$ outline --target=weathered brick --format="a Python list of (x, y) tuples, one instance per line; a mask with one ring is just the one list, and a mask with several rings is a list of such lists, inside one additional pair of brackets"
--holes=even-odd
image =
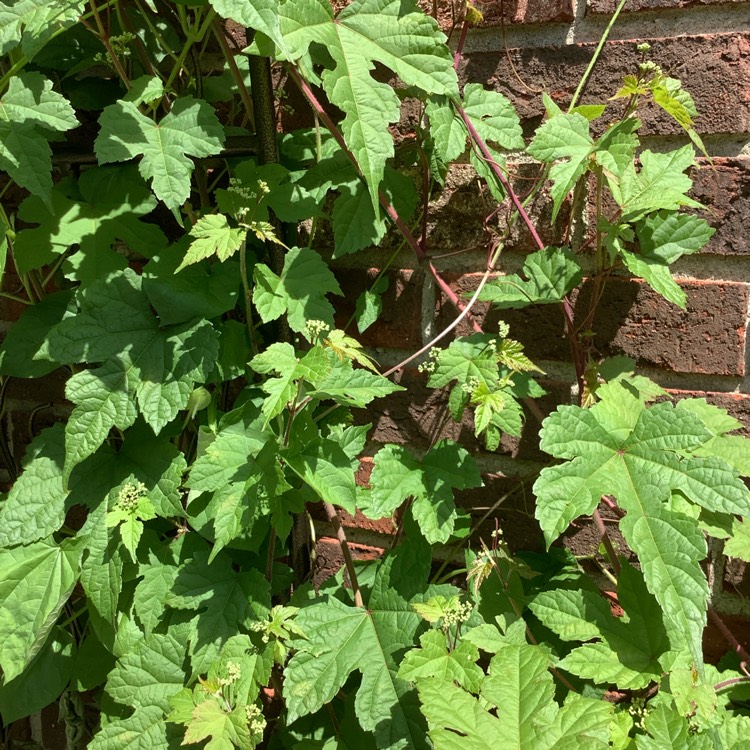
[(712, 166), (703, 164), (701, 169), (693, 173), (695, 183), (691, 194), (707, 208), (700, 213), (716, 230), (715, 235), (703, 251), (724, 255), (743, 255), (750, 254), (750, 237), (747, 231), (747, 222), (750, 215), (750, 160), (745, 158), (731, 159), (716, 158)]
[[(450, 169), (443, 189), (431, 204), (428, 221), (428, 249), (431, 253), (482, 250), (485, 254), (495, 235), (503, 236), (507, 230), (511, 213), (507, 200), (496, 214), (487, 222), (488, 217), (498, 208), (497, 202), (480, 182), (473, 167), (467, 164), (457, 164)], [(539, 191), (527, 208), (544, 242), (551, 246), (561, 244), (569, 216), (569, 205), (565, 205), (556, 220), (552, 222), (552, 204), (546, 191)], [(508, 164), (512, 187), (522, 198), (526, 196), (540, 174), (540, 166), (533, 164)], [(534, 251), (535, 245), (524, 223), (516, 220), (511, 226), (504, 248), (506, 252), (515, 250)]]
[(485, 26), (499, 25), (503, 23), (516, 24), (527, 24), (572, 21), (574, 17), (573, 0), (484, 0), (483, 2), (478, 0), (475, 5), (483, 13)]
[[(377, 321), (361, 335), (356, 336), (363, 345), (373, 347), (391, 347), (418, 348), (421, 344), (421, 294), (424, 283), (424, 274), (420, 271), (402, 270), (387, 273), (389, 283), (388, 290), (382, 295), (383, 309)], [(336, 318), (336, 326), (344, 328), (354, 313), (357, 299), (361, 293), (369, 289), (380, 272), (376, 269), (336, 269), (336, 275), (345, 296), (332, 298), (337, 307)]]
[[(316, 554), (315, 567), (313, 571), (313, 583), (316, 588), (320, 586), (329, 578), (337, 573), (344, 563), (339, 543), (335, 538), (323, 537), (316, 542)], [(382, 556), (383, 550), (373, 547), (349, 542), (349, 546), (353, 560), (362, 562), (375, 560)]]
[[(687, 310), (683, 311), (665, 300), (641, 281), (613, 277), (606, 284), (593, 326), (595, 348), (602, 355), (626, 354), (641, 363), (679, 372), (737, 376), (744, 376), (745, 319), (750, 289), (743, 283), (704, 281), (685, 281), (680, 284), (687, 296)], [(564, 335), (563, 317), (557, 305), (534, 306), (520, 310), (495, 310), (486, 305), (475, 305), (475, 317), (485, 330), (495, 330), (499, 320), (504, 320), (510, 325), (511, 335), (525, 344), (527, 353), (533, 360), (550, 359), (570, 360), (570, 350)], [(572, 296), (577, 320), (581, 321), (589, 309), (591, 283), (586, 282), (579, 293)], [(449, 281), (458, 294), (475, 290), (479, 275), (468, 274)], [(447, 326), (456, 314), (443, 301), (437, 308), (437, 329)], [(469, 333), (468, 326), (458, 333)]]
[[(624, 13), (648, 10), (667, 10), (710, 5), (739, 5), (746, 4), (747, 0), (628, 0), (623, 10)], [(613, 14), (619, 3), (618, 0), (587, 0), (587, 12), (594, 14)]]
[[(741, 133), (750, 131), (750, 92), (746, 84), (750, 74), (750, 34), (710, 34), (703, 36), (652, 39), (649, 57), (671, 75), (681, 79), (685, 87), (693, 96), (700, 114), (695, 126), (702, 133)], [(535, 88), (543, 88), (562, 106), (568, 102), (593, 54), (595, 44), (577, 44), (557, 47), (533, 47), (510, 50), (516, 69), (522, 71), (524, 81), (533, 81)], [(479, 50), (465, 54), (460, 73), (463, 80), (483, 83), (511, 97), (529, 127), (536, 124), (544, 113), (541, 97), (520, 82), (511, 67), (498, 34), (496, 45), (497, 51)], [(624, 76), (635, 71), (639, 60), (634, 41), (614, 41), (606, 44), (584, 94), (583, 103), (606, 102), (619, 86)], [(644, 124), (641, 134), (678, 134), (683, 131), (656, 107), (642, 107), (638, 112)], [(613, 117), (620, 113), (625, 104), (614, 103), (611, 107)]]

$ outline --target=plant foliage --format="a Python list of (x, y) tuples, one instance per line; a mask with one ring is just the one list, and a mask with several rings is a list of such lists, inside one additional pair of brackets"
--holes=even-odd
[[(528, 138), (511, 100), (474, 82), (458, 87), (457, 61), (437, 23), (411, 0), (357, 0), (336, 11), (327, 0), (115, 0), (102, 6), (70, 0), (0, 0), (0, 189), (12, 198), (0, 210), (0, 274), (20, 283), (2, 295), (25, 308), (0, 344), (0, 401), (11, 378), (64, 380), (67, 403), (30, 442), (19, 468), (3, 434), (0, 444), (14, 479), (0, 500), (0, 715), (5, 726), (57, 702), (71, 747), (111, 750), (294, 748), (620, 750), (748, 748), (747, 678), (735, 660), (705, 664), (702, 639), (712, 601), (705, 565), (709, 543), (750, 561), (750, 453), (739, 422), (701, 398), (675, 401), (622, 357), (603, 361), (595, 347), (596, 310), (611, 274), (633, 275), (678, 308), (688, 304), (670, 266), (704, 247), (713, 233), (690, 194), (696, 161), (695, 103), (679, 82), (642, 57), (610, 102), (561, 108), (544, 93), (545, 119)], [(463, 440), (437, 439), (429, 446), (382, 442), (370, 423), (381, 398), (417, 400), (411, 391), (377, 361), (379, 352), (356, 338), (388, 312), (389, 268), (404, 245), (412, 248), (440, 291), (457, 306), (456, 317), (418, 366), (431, 404), (442, 396)], [(427, 255), (431, 204), (458, 160), (473, 170), (488, 196), (513, 208), (500, 223), (489, 214), (487, 271), (462, 302)], [(534, 512), (549, 549), (543, 554), (512, 554), (499, 525), (488, 538), (466, 508), (503, 440), (535, 433), (549, 461), (533, 480)], [(504, 322), (484, 332), (465, 307), (479, 301), (498, 311), (534, 306), (562, 313), (577, 386), (578, 401), (542, 414), (542, 371)], [(545, 246), (509, 179), (519, 155), (540, 167), (527, 202), (549, 191), (553, 222), (568, 223), (564, 244)], [(640, 148), (638, 107), (653, 102), (684, 129), (692, 143), (661, 153)], [(603, 545), (592, 557), (605, 579), (587, 576), (586, 562), (552, 545), (582, 515), (599, 522)], [(356, 252), (359, 266), (381, 263), (381, 274), (347, 307), (336, 265)], [(357, 559), (350, 520), (395, 532), (376, 560)], [(514, 272), (500, 264), (501, 251), (521, 221), (537, 247)], [(286, 128), (289, 86), (296, 87), (316, 114), (312, 128)], [(405, 101), (418, 114), (411, 134), (393, 137)], [(319, 576), (329, 541), (344, 562), (337, 575)], [(390, 261), (371, 261), (366, 254), (381, 242), (393, 248)], [(476, 329), (436, 346), (463, 321)], [(469, 5), (464, 31), (478, 18)], [(244, 50), (236, 26), (247, 29)]]

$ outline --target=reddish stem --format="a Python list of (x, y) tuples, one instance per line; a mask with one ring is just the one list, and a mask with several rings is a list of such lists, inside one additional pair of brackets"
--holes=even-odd
[[(384, 210), (396, 225), (407, 243), (414, 252), (420, 261), (424, 262), (441, 290), (459, 310), (463, 311), (465, 307), (456, 294), (438, 272), (432, 262), (428, 260), (423, 248), (383, 192), (379, 190), (378, 197), (379, 201)], [(313, 108), (361, 176), (361, 171), (356, 159), (349, 149), (341, 132), (318, 100), (311, 88), (294, 67), (290, 66), (290, 74)], [(466, 317), (476, 332), (481, 333), (483, 328), (468, 315)]]

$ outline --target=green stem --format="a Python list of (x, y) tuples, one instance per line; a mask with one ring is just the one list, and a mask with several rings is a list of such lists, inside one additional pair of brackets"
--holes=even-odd
[(239, 252), (241, 278), (243, 290), (245, 314), (246, 316), (246, 322), (250, 339), (253, 355), (257, 355), (260, 351), (258, 343), (256, 339), (256, 331), (253, 323), (252, 306), (252, 295), (247, 275), (246, 242), (242, 241)]
[(627, 1), (628, 0), (620, 0), (619, 4), (609, 22), (585, 71), (575, 91), (568, 108), (569, 113), (574, 108), (581, 94), (591, 75), (600, 55), (617, 20)]

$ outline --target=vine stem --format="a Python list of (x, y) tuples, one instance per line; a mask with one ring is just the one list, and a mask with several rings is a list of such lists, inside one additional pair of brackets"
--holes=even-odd
[[(432, 262), (428, 259), (421, 245), (383, 192), (379, 190), (378, 199), (380, 204), (399, 230), (404, 238), (419, 260), (425, 264), (443, 293), (462, 313), (465, 307), (457, 295), (439, 273)], [(303, 93), (315, 112), (324, 123), (334, 138), (355, 167), (361, 177), (361, 171), (356, 159), (348, 147), (339, 129), (318, 100), (311, 88), (294, 66), (289, 66), (290, 75)], [(467, 313), (466, 317), (471, 323), (475, 331), (481, 333), (483, 329)]]
[(439, 334), (417, 351), (398, 364), (383, 373), (383, 377), (388, 377), (431, 349), (432, 347), (446, 336), (458, 326), (462, 320), (468, 316), (471, 309), (479, 297), (490, 276), (494, 263), (490, 263), (482, 277), (478, 286), (472, 297), (458, 316), (454, 319), (452, 323), (442, 330)]
[(619, 576), (621, 568), (620, 563), (607, 529), (601, 516), (598, 509), (593, 510), (593, 519), (599, 532), (610, 562), (615, 573), (615, 576)]
[[(463, 108), (457, 103), (453, 104), (462, 119), (473, 142), (479, 150), (481, 155), (499, 181), (527, 228), (535, 244), (540, 251), (545, 249), (545, 245), (538, 232), (535, 225), (508, 179), (493, 157), (487, 145), (478, 132)], [(567, 296), (561, 301), (561, 307), (565, 321), (566, 332), (571, 349), (579, 388), (579, 392), (583, 393), (585, 366), (583, 355), (576, 335), (573, 306)]]
[(569, 113), (575, 107), (585, 86), (589, 79), (614, 26), (627, 1), (628, 0), (621, 0), (601, 37), (592, 57), (575, 91), (568, 108)]
[(714, 608), (709, 604), (707, 609), (709, 618), (736, 652), (744, 664), (750, 663), (750, 654), (739, 642), (723, 621)]
[(335, 531), (344, 559), (345, 565), (349, 578), (353, 593), (355, 605), (360, 608), (364, 608), (364, 604), (352, 556), (349, 547), (347, 537), (339, 516), (333, 504), (325, 502), (323, 504), (327, 516)]

